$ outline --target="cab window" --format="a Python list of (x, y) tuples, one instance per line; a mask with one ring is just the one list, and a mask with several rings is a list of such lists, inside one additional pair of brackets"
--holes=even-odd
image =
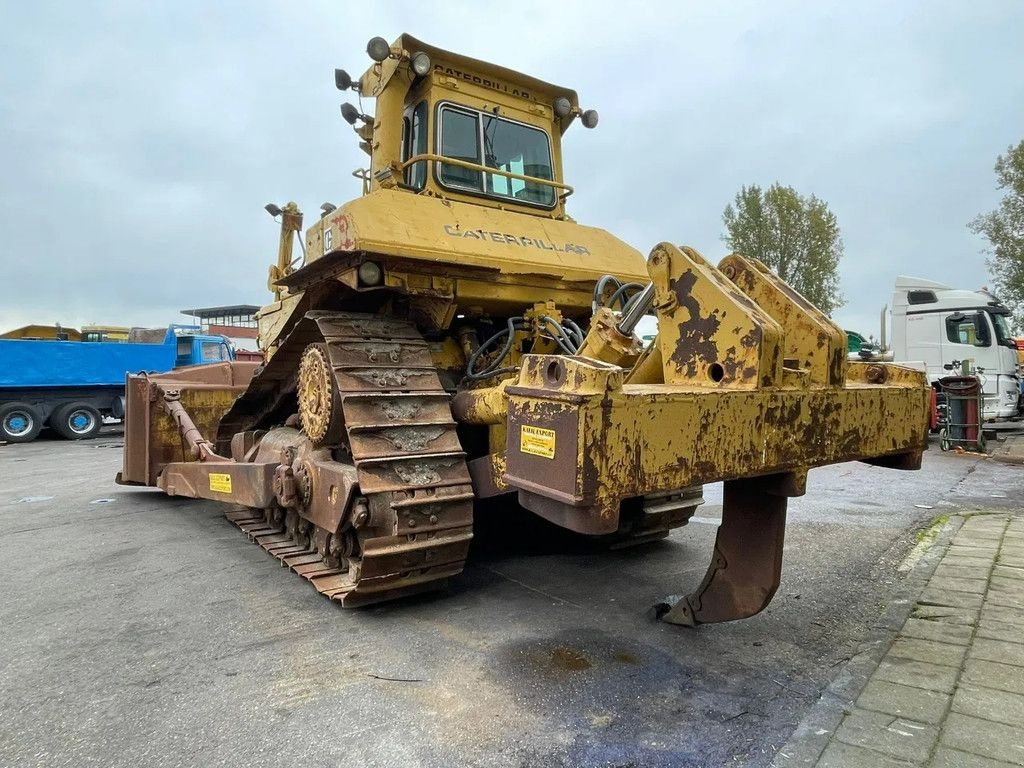
[(969, 315), (958, 313), (946, 317), (946, 328), (947, 338), (951, 343), (966, 344), (981, 347), (987, 347), (991, 344), (988, 326), (983, 312)]
[[(427, 117), (428, 113), (427, 101), (422, 101), (413, 108), (407, 111), (403, 126), (403, 159), (407, 160), (414, 156), (427, 153), (428, 149)], [(422, 190), (425, 184), (427, 170), (425, 161), (420, 161), (405, 170), (405, 184), (417, 190)]]
[[(472, 113), (450, 107), (442, 107), (441, 114), (440, 155), (480, 165), (479, 119), (477, 113)], [(467, 188), (481, 192), (481, 172), (460, 166), (442, 163), (440, 167), (440, 182), (446, 186)]]
[(1016, 345), (1011, 335), (1008, 322), (1006, 318), (1008, 313), (989, 310), (989, 314), (995, 331), (996, 343), (1000, 345), (1016, 349)]
[[(501, 117), (450, 105), (442, 105), (440, 109), (439, 154), (522, 176), (553, 180), (553, 174), (549, 139), (545, 131)], [(522, 202), (549, 207), (555, 204), (555, 189), (548, 186), (443, 163), (440, 167), (439, 180), (441, 184), (453, 188), (466, 189), (495, 198), (509, 198)]]
[(203, 363), (212, 362), (224, 361), (228, 359), (227, 350), (226, 345), (220, 342), (207, 342), (203, 341), (201, 347), (201, 359)]

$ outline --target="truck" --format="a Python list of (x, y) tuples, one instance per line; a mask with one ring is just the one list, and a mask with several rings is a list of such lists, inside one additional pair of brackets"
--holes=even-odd
[(1009, 331), (1008, 319), (1012, 312), (988, 291), (957, 289), (941, 283), (917, 277), (899, 276), (895, 284), (892, 303), (892, 359), (898, 362), (923, 361), (933, 387), (943, 377), (960, 373), (964, 361), (979, 376), (983, 389), (983, 419), (989, 423), (1021, 419), (1020, 372), (1016, 344)]
[(15, 443), (32, 442), (46, 425), (64, 439), (76, 440), (94, 437), (102, 427), (104, 418), (123, 419), (125, 408), (125, 378), (128, 373), (152, 372), (159, 373), (186, 366), (233, 361), (234, 353), (224, 336), (203, 335), (199, 326), (173, 324), (166, 328), (150, 329), (134, 328), (128, 332), (126, 341), (111, 340), (91, 341), (88, 333), (62, 333), (55, 337), (0, 338), (0, 440)]

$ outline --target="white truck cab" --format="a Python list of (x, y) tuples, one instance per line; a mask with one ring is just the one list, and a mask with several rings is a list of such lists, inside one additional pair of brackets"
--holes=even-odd
[(969, 361), (983, 382), (984, 400), (983, 414), (985, 421), (1001, 421), (1018, 417), (1021, 392), (1016, 349), (1006, 321), (1010, 311), (988, 292), (957, 289), (921, 278), (901, 276), (896, 279), (892, 307), (892, 339), (893, 359), (897, 362), (924, 361), (932, 384), (944, 376), (958, 375), (960, 371), (944, 368), (956, 361)]

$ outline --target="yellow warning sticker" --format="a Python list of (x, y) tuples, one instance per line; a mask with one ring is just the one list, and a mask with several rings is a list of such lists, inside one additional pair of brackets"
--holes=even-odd
[(223, 493), (232, 493), (232, 484), (231, 475), (222, 473), (211, 473), (209, 476), (209, 487), (211, 491)]
[(550, 459), (554, 459), (556, 444), (556, 430), (526, 425), (521, 425), (521, 431), (520, 452), (535, 455)]

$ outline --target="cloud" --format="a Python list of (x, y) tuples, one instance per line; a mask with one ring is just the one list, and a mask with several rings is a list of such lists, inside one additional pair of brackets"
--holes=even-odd
[(871, 333), (897, 273), (911, 273), (972, 288), (987, 283), (980, 241), (965, 229), (966, 221), (997, 202), (991, 167), (996, 155), (1024, 135), (1024, 56), (1017, 35), (1024, 21), (1024, 5), (1010, 1), (978, 4), (804, 3), (576, 3), (314, 4), (181, 2), (170, 5), (106, 3), (88, 11), (58, 4), (23, 4), (7, 11), (5, 45), (0, 55), (0, 221), (5, 234), (0, 261), (11, 285), (0, 311), (0, 328), (27, 322), (162, 324), (188, 305), (264, 302), (266, 270), (275, 257), (276, 228), (261, 206), (294, 198), (309, 213), (325, 200), (341, 202), (359, 193), (350, 171), (366, 159), (338, 114), (332, 67), (363, 71), (367, 38), (410, 32), (424, 40), (575, 88), (602, 116), (597, 131), (570, 130), (565, 147), (566, 179), (577, 188), (570, 213), (581, 222), (605, 227), (645, 252), (662, 239), (691, 244), (715, 259), (723, 255), (721, 211), (742, 184), (781, 182), (826, 199), (839, 218), (846, 246), (841, 283), (849, 304), (837, 316), (845, 325)]

